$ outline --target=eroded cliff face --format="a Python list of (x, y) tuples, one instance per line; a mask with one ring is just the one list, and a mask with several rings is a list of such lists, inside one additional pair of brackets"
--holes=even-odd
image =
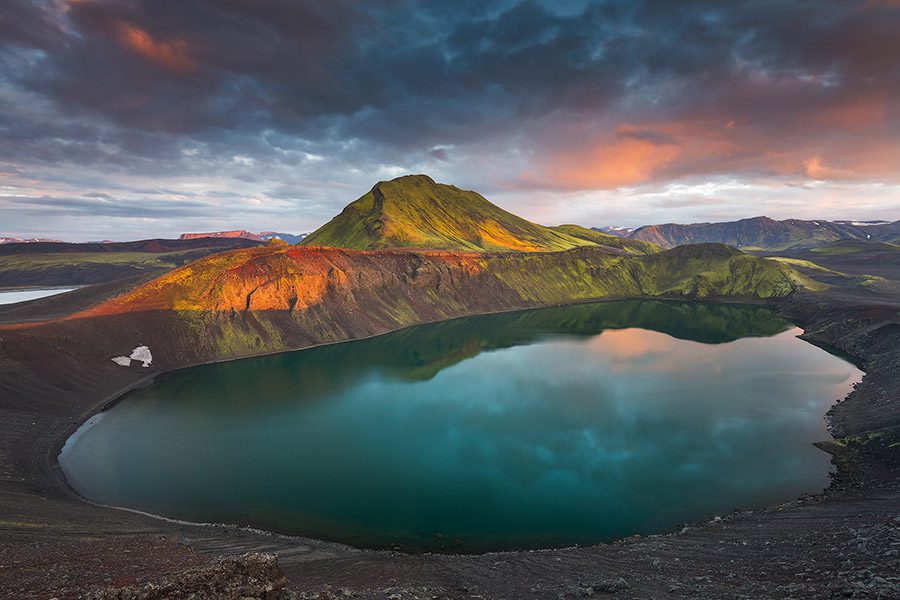
[(84, 331), (103, 346), (126, 330), (134, 333), (108, 349), (112, 358), (137, 345), (149, 345), (160, 366), (168, 367), (283, 350), (377, 334), (420, 323), (468, 315), (613, 298), (658, 297), (742, 300), (756, 301), (784, 297), (813, 283), (781, 263), (748, 256), (720, 244), (686, 247), (647, 256), (624, 255), (591, 246), (555, 253), (491, 253), (399, 250), (359, 251), (326, 247), (273, 245), (213, 255), (178, 269), (47, 327)]
[(328, 298), (365, 302), (361, 294), (378, 290), (389, 290), (393, 293), (441, 292), (456, 279), (471, 279), (485, 270), (483, 257), (477, 253), (377, 251), (354, 251), (336, 248), (272, 245), (246, 251), (223, 254), (196, 262), (166, 274), (127, 293), (86, 311), (78, 316), (92, 316), (157, 310), (224, 312), (269, 310), (299, 312), (321, 304)]
[(355, 303), (361, 308), (376, 308), (380, 300), (424, 301), (436, 305), (457, 301), (472, 303), (499, 301), (502, 309), (507, 301), (524, 305), (569, 302), (616, 296), (730, 297), (756, 300), (781, 297), (811, 283), (783, 264), (748, 256), (725, 246), (707, 243), (646, 256), (622, 255), (592, 246), (551, 253), (486, 253), (422, 250), (359, 251), (328, 247), (275, 245), (218, 254), (184, 266), (76, 316), (82, 317), (159, 310), (216, 312), (277, 311), (301, 312), (332, 300)]

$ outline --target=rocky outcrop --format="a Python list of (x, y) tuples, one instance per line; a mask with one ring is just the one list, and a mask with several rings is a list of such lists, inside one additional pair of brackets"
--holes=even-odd
[(234, 230), (230, 231), (211, 232), (191, 233), (184, 233), (180, 235), (179, 240), (187, 240), (207, 238), (233, 238), (248, 239), (256, 241), (265, 241), (259, 236), (245, 230)]
[(157, 581), (120, 588), (108, 588), (87, 594), (87, 600), (277, 600), (282, 597), (286, 581), (275, 556), (270, 554), (249, 553), (239, 556), (220, 559), (208, 566), (192, 568)]

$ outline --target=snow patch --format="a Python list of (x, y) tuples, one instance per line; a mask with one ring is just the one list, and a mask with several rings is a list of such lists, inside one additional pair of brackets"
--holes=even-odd
[(141, 366), (146, 368), (150, 366), (152, 362), (152, 356), (150, 352), (149, 347), (145, 346), (139, 346), (135, 348), (130, 356), (131, 360), (141, 361), (142, 365)]
[(149, 347), (143, 345), (134, 348), (130, 356), (120, 356), (112, 358), (112, 361), (121, 366), (127, 367), (131, 366), (132, 360), (142, 362), (141, 366), (145, 368), (149, 367), (152, 363), (153, 359)]

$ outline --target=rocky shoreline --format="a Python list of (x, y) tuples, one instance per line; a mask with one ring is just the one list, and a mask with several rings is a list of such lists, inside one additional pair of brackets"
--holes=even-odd
[[(635, 538), (599, 546), (529, 552), (509, 552), (472, 556), (414, 555), (358, 550), (324, 542), (267, 534), (239, 528), (188, 525), (89, 504), (78, 498), (61, 480), (55, 456), (61, 441), (97, 408), (97, 397), (108, 397), (146, 377), (135, 368), (95, 372), (79, 368), (91, 355), (90, 336), (78, 328), (37, 333), (17, 330), (0, 335), (0, 363), (2, 387), (0, 453), (0, 589), (7, 598), (75, 598), (97, 589), (134, 586), (189, 568), (211, 565), (216, 557), (263, 551), (278, 554), (289, 592), (299, 598), (425, 598), (708, 597), (722, 598), (843, 597), (888, 598), (900, 595), (900, 488), (897, 477), (900, 422), (900, 304), (892, 295), (837, 289), (828, 293), (798, 293), (776, 305), (781, 313), (805, 326), (805, 338), (857, 357), (867, 374), (857, 388), (829, 411), (829, 425), (836, 440), (823, 443), (838, 467), (832, 486), (824, 493), (760, 511), (741, 511), (672, 534)], [(126, 346), (134, 332), (124, 321), (111, 324)], [(22, 364), (45, 365), (45, 369), (22, 369)], [(162, 354), (162, 368), (175, 366)]]

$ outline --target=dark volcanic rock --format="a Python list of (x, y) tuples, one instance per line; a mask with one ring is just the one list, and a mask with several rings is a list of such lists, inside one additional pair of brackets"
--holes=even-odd
[(120, 588), (110, 588), (90, 593), (85, 597), (89, 600), (169, 600), (180, 599), (203, 600), (276, 600), (281, 598), (286, 581), (275, 556), (270, 554), (249, 553), (240, 556), (225, 558), (206, 566), (192, 568), (164, 578), (159, 581)]

